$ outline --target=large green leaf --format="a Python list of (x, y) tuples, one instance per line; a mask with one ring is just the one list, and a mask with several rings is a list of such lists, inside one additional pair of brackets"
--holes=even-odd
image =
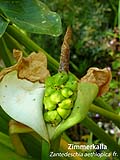
[(5, 31), (7, 27), (9, 22), (5, 20), (1, 15), (0, 17), (0, 38), (1, 38)]
[(45, 124), (43, 117), (43, 112), (42, 114), (43, 107), (42, 100), (43, 102), (44, 90), (44, 85), (37, 82), (33, 83), (27, 80), (23, 79), (18, 79), (17, 75), (17, 71), (13, 71), (5, 75), (1, 82), (0, 83), (0, 104), (4, 111), (10, 116), (17, 121), (22, 123), (28, 126), (34, 130), (43, 138), (48, 141), (48, 136)]
[(59, 15), (54, 12), (50, 11), (48, 7), (43, 3), (38, 0), (0, 0), (0, 8), (7, 17), (14, 23), (19, 27), (29, 32), (42, 34), (46, 34), (50, 35), (57, 36), (61, 34), (61, 20), (59, 16)]

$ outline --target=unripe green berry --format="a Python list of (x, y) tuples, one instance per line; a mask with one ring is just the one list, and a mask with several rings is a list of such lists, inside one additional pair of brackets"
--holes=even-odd
[(63, 118), (61, 119), (66, 119), (69, 115), (71, 112), (70, 108), (69, 110), (63, 109), (59, 107), (57, 109), (58, 114)]
[(71, 109), (73, 106), (73, 102), (71, 98), (66, 98), (68, 99), (64, 99), (62, 102), (58, 104), (59, 107), (63, 109)]
[(52, 110), (56, 109), (56, 104), (53, 104), (50, 99), (50, 97), (44, 97), (44, 101), (43, 101), (45, 108), (45, 110)]
[(75, 91), (77, 88), (77, 81), (75, 79), (74, 81), (68, 80), (66, 84), (65, 83), (65, 87), (67, 87), (71, 89), (73, 91)]
[(77, 89), (77, 85), (78, 85), (77, 81), (74, 76), (70, 73), (69, 74), (69, 78), (65, 85), (65, 87), (67, 87), (71, 89), (73, 91), (75, 91)]
[(61, 120), (61, 118), (57, 111), (55, 110), (53, 111), (49, 111), (44, 113), (44, 117), (45, 121), (51, 123), (55, 126), (59, 124)]
[(73, 91), (69, 88), (66, 87), (61, 89), (61, 94), (66, 98), (70, 97), (73, 93)]
[(47, 86), (49, 87), (46, 87), (45, 94), (45, 96), (49, 96), (54, 92), (57, 90), (51, 86)]
[(50, 99), (53, 104), (56, 104), (62, 101), (64, 98), (61, 93), (60, 90), (56, 90), (55, 92), (51, 94)]
[(51, 86), (53, 86), (54, 82), (54, 80), (53, 76), (49, 76), (51, 77), (47, 77), (47, 79), (45, 81), (45, 85), (46, 87)]
[(68, 78), (68, 74), (65, 72), (60, 72), (53, 76), (54, 78), (54, 82), (55, 82), (54, 86), (57, 86), (55, 87), (60, 86), (66, 82), (67, 82)]

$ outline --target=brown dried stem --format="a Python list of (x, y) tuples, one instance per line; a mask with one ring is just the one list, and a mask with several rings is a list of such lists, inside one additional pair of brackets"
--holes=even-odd
[(59, 72), (63, 71), (68, 72), (69, 70), (69, 63), (70, 51), (70, 47), (69, 46), (71, 38), (72, 32), (72, 31), (70, 26), (68, 27), (67, 28), (66, 34), (65, 34), (63, 43), (61, 47), (61, 55), (60, 59)]

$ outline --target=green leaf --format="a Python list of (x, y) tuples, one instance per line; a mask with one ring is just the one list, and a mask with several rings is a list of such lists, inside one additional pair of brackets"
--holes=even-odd
[(0, 7), (4, 14), (14, 23), (19, 27), (22, 29), (27, 31), (28, 32), (36, 33), (41, 34), (46, 34), (55, 36), (59, 36), (60, 35), (62, 31), (61, 26), (61, 20), (59, 15), (54, 12), (50, 11), (48, 7), (43, 3), (37, 0), (0, 0)]
[(5, 20), (1, 15), (0, 17), (0, 38), (1, 38), (5, 31), (7, 27), (9, 22)]
[(44, 85), (37, 82), (33, 83), (27, 80), (23, 79), (18, 79), (17, 75), (17, 71), (13, 71), (5, 75), (1, 82), (0, 83), (0, 104), (4, 111), (10, 116), (17, 121), (22, 123), (28, 126), (34, 130), (43, 138), (48, 141), (48, 136), (45, 124), (44, 122), (42, 110), (43, 110), (43, 104), (42, 104), (44, 93)]

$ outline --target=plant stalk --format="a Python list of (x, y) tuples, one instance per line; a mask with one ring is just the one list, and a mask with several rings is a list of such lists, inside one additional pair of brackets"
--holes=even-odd
[(8, 67), (12, 65), (11, 56), (10, 58), (10, 53), (9, 49), (8, 49), (5, 41), (3, 37), (0, 39), (0, 48), (1, 52), (0, 55), (4, 62), (6, 67)]
[[(60, 148), (60, 144), (61, 136), (58, 136), (60, 137), (56, 137), (58, 138), (53, 141), (51, 141), (50, 146), (50, 152), (58, 153)], [(55, 157), (54, 159), (57, 160), (59, 160), (59, 157)], [(50, 157), (50, 160), (52, 160), (53, 158), (54, 157)]]
[(111, 112), (115, 112), (112, 107), (113, 106), (111, 106), (104, 101), (101, 97), (97, 97), (94, 101), (93, 103), (98, 106), (106, 110)]
[(101, 108), (93, 104), (91, 104), (90, 108), (90, 112), (91, 111), (95, 113), (98, 113), (103, 116), (111, 120), (120, 128), (120, 116), (116, 114)]
[[(118, 28), (120, 32), (120, 0), (119, 0), (118, 9)], [(120, 35), (120, 34), (119, 33), (119, 35)]]

